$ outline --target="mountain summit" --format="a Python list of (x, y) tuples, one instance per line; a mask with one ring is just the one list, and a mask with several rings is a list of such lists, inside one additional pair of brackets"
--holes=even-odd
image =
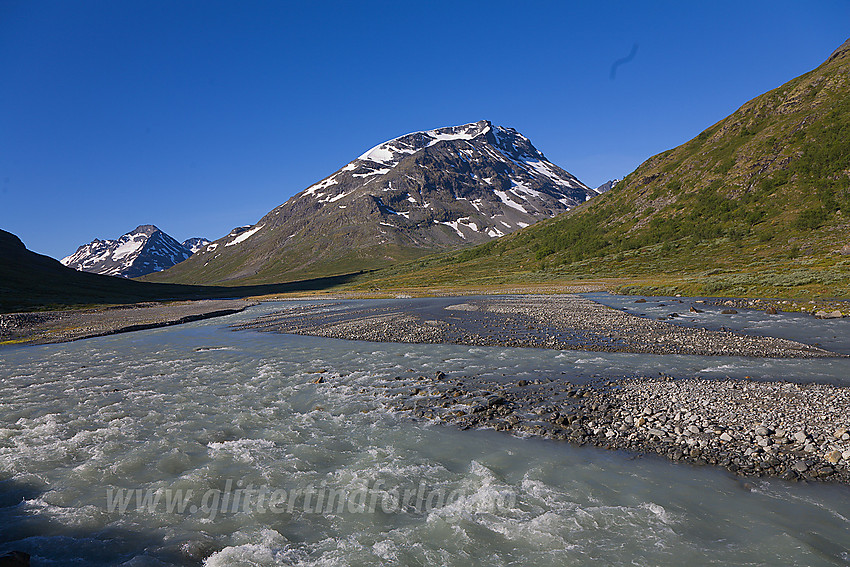
[(221, 283), (260, 283), (373, 268), (435, 252), (488, 241), (566, 211), (598, 193), (550, 161), (516, 130), (481, 121), (473, 123), (408, 134), (378, 145), (329, 176), (296, 195), (251, 226), (242, 227), (203, 248), (188, 261), (150, 278), (154, 281)]
[(193, 252), (191, 246), (209, 242), (205, 239), (191, 239), (182, 244), (153, 225), (141, 225), (116, 240), (102, 240), (96, 239), (90, 243), (80, 246), (75, 253), (62, 259), (61, 263), (68, 267), (83, 271), (100, 274), (128, 277), (136, 277), (163, 270), (189, 258)]

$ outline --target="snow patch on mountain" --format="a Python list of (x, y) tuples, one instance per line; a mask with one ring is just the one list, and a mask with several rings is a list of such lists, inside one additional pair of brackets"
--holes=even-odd
[(230, 242), (224, 245), (227, 247), (231, 246), (236, 245), (246, 240), (263, 228), (263, 225), (258, 225), (251, 229), (240, 232), (236, 238)]

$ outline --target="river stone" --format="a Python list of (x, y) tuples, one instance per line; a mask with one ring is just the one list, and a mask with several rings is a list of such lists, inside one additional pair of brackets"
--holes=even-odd
[(842, 458), (841, 452), (837, 450), (833, 450), (825, 455), (826, 461), (832, 464), (837, 464)]
[(842, 318), (842, 312), (837, 310), (829, 312), (823, 310), (815, 312), (815, 318), (825, 319)]
[(792, 468), (796, 471), (801, 473), (807, 471), (809, 467), (808, 466), (804, 461), (798, 461), (793, 464)]
[(755, 429), (755, 434), (760, 436), (765, 437), (769, 435), (769, 430), (763, 426), (760, 426)]
[(847, 428), (845, 427), (839, 427), (834, 433), (834, 437), (838, 439), (841, 439), (843, 435), (847, 434)]
[(798, 443), (802, 444), (806, 442), (808, 438), (808, 437), (805, 432), (800, 431), (794, 434), (794, 438)]

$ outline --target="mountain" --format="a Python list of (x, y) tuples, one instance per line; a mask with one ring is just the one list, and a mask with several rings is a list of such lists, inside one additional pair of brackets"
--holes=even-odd
[(210, 242), (200, 238), (190, 239), (183, 243), (177, 241), (153, 225), (140, 225), (135, 229), (123, 235), (116, 240), (95, 240), (88, 244), (80, 246), (75, 253), (61, 260), (61, 264), (81, 271), (132, 278), (163, 270), (187, 259), (192, 255), (194, 246), (200, 247)]
[(603, 195), (562, 215), (487, 244), (469, 250), (399, 267), (371, 278), (370, 287), (410, 284), (431, 285), (438, 282), (529, 281), (594, 277), (639, 279), (655, 291), (721, 295), (791, 296), (795, 293), (850, 296), (850, 128), (850, 39), (817, 68), (745, 103), (734, 113), (711, 126), (686, 143), (650, 158)]
[(597, 187), (596, 190), (597, 193), (601, 194), (610, 190), (614, 188), (620, 180), (614, 179), (615, 180), (610, 180)]
[(205, 238), (199, 237), (194, 237), (186, 240), (181, 243), (187, 249), (193, 254), (211, 242), (211, 241)]
[(408, 134), (376, 146), (331, 175), (300, 192), (249, 227), (242, 227), (203, 248), (192, 258), (164, 272), (148, 276), (147, 280), (192, 283), (273, 282), (297, 277), (349, 272), (369, 269), (439, 251), (488, 241), (566, 211), (597, 194), (570, 174), (547, 160), (526, 137), (513, 129), (495, 126), (486, 120), (474, 123)]

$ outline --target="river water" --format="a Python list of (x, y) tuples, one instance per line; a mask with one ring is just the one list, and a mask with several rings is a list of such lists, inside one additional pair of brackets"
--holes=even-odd
[[(33, 565), (211, 565), (847, 565), (850, 561), (850, 488), (735, 478), (725, 471), (544, 440), (520, 439), (492, 431), (460, 431), (387, 414), (378, 402), (361, 395), (357, 384), (410, 372), (514, 376), (525, 379), (565, 373), (576, 378), (662, 373), (678, 376), (744, 377), (850, 383), (848, 360), (761, 360), (725, 357), (659, 356), (444, 345), (382, 344), (232, 330), (226, 327), (281, 308), (271, 302), (225, 318), (58, 345), (4, 348), (0, 353), (0, 553), (15, 549), (33, 554)], [(848, 322), (748, 313), (734, 321), (722, 320), (726, 328), (777, 328), (785, 336), (840, 350), (848, 346)], [(348, 387), (330, 389), (326, 383), (343, 374)], [(719, 315), (710, 312), (699, 324), (716, 325)]]

